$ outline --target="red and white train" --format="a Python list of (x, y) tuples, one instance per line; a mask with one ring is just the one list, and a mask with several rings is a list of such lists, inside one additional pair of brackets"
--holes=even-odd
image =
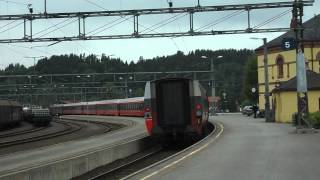
[(52, 115), (93, 115), (116, 116), (128, 116), (145, 117), (146, 127), (149, 135), (157, 139), (164, 140), (165, 143), (168, 140), (175, 140), (179, 141), (192, 139), (201, 137), (206, 134), (209, 114), (208, 111), (208, 99), (205, 91), (198, 81), (182, 78), (168, 78), (149, 82), (146, 84), (144, 97), (98, 101), (90, 102), (85, 102), (66, 104), (53, 105), (50, 109)]
[(93, 115), (116, 116), (130, 116), (143, 117), (144, 115), (144, 98), (142, 97), (135, 97), (137, 98), (118, 99), (98, 101), (86, 102), (75, 103), (65, 104), (57, 104), (50, 107), (50, 111), (52, 115)]

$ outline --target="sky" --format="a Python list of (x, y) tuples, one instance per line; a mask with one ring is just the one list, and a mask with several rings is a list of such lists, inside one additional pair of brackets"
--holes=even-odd
[[(146, 59), (174, 54), (178, 51), (182, 51), (185, 53), (198, 49), (209, 49), (213, 50), (234, 48), (235, 49), (244, 49), (242, 48), (254, 49), (262, 45), (262, 40), (252, 40), (251, 37), (266, 38), (270, 41), (283, 33), (266, 33), (262, 34), (223, 35), (215, 36), (203, 36), (172, 38), (134, 39), (110, 40), (82, 41), (64, 42), (49, 46), (53, 42), (37, 43), (0, 44), (0, 70), (12, 63), (19, 63), (28, 66), (32, 66), (35, 60), (25, 57), (49, 57), (53, 55), (68, 54), (72, 53), (77, 54), (95, 54), (99, 55), (104, 54), (127, 61), (137, 61), (141, 56)], [(139, 9), (150, 8), (168, 8), (168, 0), (57, 0), (47, 0), (47, 13), (90, 11), (115, 10)], [(195, 14), (194, 19), (195, 30), (218, 20), (231, 14), (237, 14), (229, 19), (208, 27), (203, 30), (222, 30), (247, 29), (247, 16), (246, 12), (241, 12), (229, 11), (227, 12), (212, 12)], [(132, 18), (127, 19), (115, 17), (104, 17), (102, 18), (91, 18), (86, 20), (86, 32), (92, 35), (129, 34), (133, 33), (133, 25)], [(75, 36), (78, 32), (78, 23), (73, 19), (51, 19), (47, 20), (38, 20), (34, 22), (34, 37)], [(251, 13), (251, 23), (252, 27), (258, 25), (266, 20), (284, 12), (288, 12), (285, 15), (273, 22), (272, 22), (260, 28), (282, 27), (289, 27), (291, 17), (291, 13), (288, 8), (283, 8), (279, 9), (255, 10)], [(24, 14), (28, 13), (28, 4), (32, 4), (35, 13), (44, 13), (44, 0), (0, 0), (0, 15)], [(17, 38), (23, 37), (23, 24), (19, 21), (0, 21), (0, 39)], [(188, 31), (189, 25), (189, 17), (182, 14), (177, 17), (178, 19), (166, 25), (155, 29), (149, 33), (158, 32), (184, 32)], [(139, 23), (141, 32), (147, 33), (145, 29), (165, 20), (176, 17), (176, 14), (164, 14), (160, 15), (140, 16)], [(201, 6), (274, 2), (286, 1), (284, 0), (200, 0)], [(320, 4), (319, 0), (315, 0), (314, 7), (305, 7), (304, 21), (312, 18), (315, 14), (319, 14)], [(193, 7), (197, 5), (197, 0), (171, 0), (174, 7)], [(102, 26), (106, 28), (97, 29)]]

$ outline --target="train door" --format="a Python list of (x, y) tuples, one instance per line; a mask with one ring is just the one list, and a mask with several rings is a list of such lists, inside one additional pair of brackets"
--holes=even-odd
[(190, 107), (189, 80), (170, 80), (168, 81), (159, 81), (156, 85), (156, 93), (158, 124), (161, 126), (178, 127), (182, 127), (187, 125), (190, 121)]

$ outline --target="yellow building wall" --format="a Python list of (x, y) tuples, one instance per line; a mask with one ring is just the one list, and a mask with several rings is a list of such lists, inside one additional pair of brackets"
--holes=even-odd
[[(296, 51), (294, 50), (289, 50), (291, 51), (273, 52), (269, 53), (268, 56), (268, 71), (269, 83), (269, 87), (270, 93), (274, 88), (276, 83), (286, 81), (296, 76)], [(258, 56), (258, 80), (259, 88), (258, 86), (259, 92), (259, 106), (261, 109), (265, 109), (264, 106), (265, 103), (264, 94), (264, 58), (263, 54), (262, 54)], [(319, 52), (320, 54), (320, 47), (313, 47), (312, 49), (310, 48), (305, 48), (305, 59), (309, 62), (308, 67), (311, 70), (320, 73), (320, 61), (317, 61), (316, 57)], [(283, 56), (284, 60), (283, 73), (283, 78), (278, 78), (278, 70), (276, 64), (276, 60), (278, 56), (279, 55)], [(272, 108), (272, 101), (270, 101), (271, 105)]]
[(308, 93), (308, 97), (309, 111), (312, 112), (320, 111), (320, 91), (311, 91), (309, 92)]
[(275, 117), (275, 121), (278, 122), (287, 123), (292, 122), (292, 114), (296, 112), (297, 112), (297, 96), (296, 92), (282, 92), (280, 93), (276, 93), (275, 98), (276, 96), (276, 104)]
[[(292, 121), (292, 114), (293, 114), (298, 111), (297, 110), (297, 96), (296, 92), (279, 92), (274, 94), (273, 96), (276, 100), (276, 104), (275, 119), (276, 122), (285, 123), (291, 123)], [(320, 111), (319, 107), (320, 95), (320, 90), (316, 91), (309, 91), (308, 94), (308, 98), (309, 112), (313, 112)]]

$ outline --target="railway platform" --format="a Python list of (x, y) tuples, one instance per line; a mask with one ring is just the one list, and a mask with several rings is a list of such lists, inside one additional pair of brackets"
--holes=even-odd
[(118, 123), (126, 125), (126, 127), (106, 134), (79, 140), (62, 143), (54, 145), (26, 151), (22, 151), (15, 153), (0, 156), (0, 179), (36, 179), (69, 179), (79, 175), (84, 172), (105, 164), (139, 150), (141, 145), (134, 143), (136, 139), (140, 139), (147, 136), (147, 133), (144, 126), (144, 121), (142, 118), (122, 117), (89, 116), (63, 116), (66, 118), (90, 121), (90, 120), (99, 121), (106, 121), (110, 123)]
[(302, 180), (300, 179), (310, 180), (319, 179), (320, 175), (318, 168), (320, 164), (320, 145), (319, 141), (320, 137), (320, 133), (312, 134), (298, 134), (294, 133), (295, 129), (291, 124), (265, 123), (264, 119), (256, 119), (238, 114), (221, 114), (213, 118), (222, 124), (222, 129), (221, 134), (205, 144), (182, 156), (173, 159), (135, 175), (130, 177), (133, 179), (156, 179), (167, 180), (171, 179), (182, 180), (188, 179), (209, 180), (215, 179), (222, 180), (232, 180), (236, 179), (243, 180)]

